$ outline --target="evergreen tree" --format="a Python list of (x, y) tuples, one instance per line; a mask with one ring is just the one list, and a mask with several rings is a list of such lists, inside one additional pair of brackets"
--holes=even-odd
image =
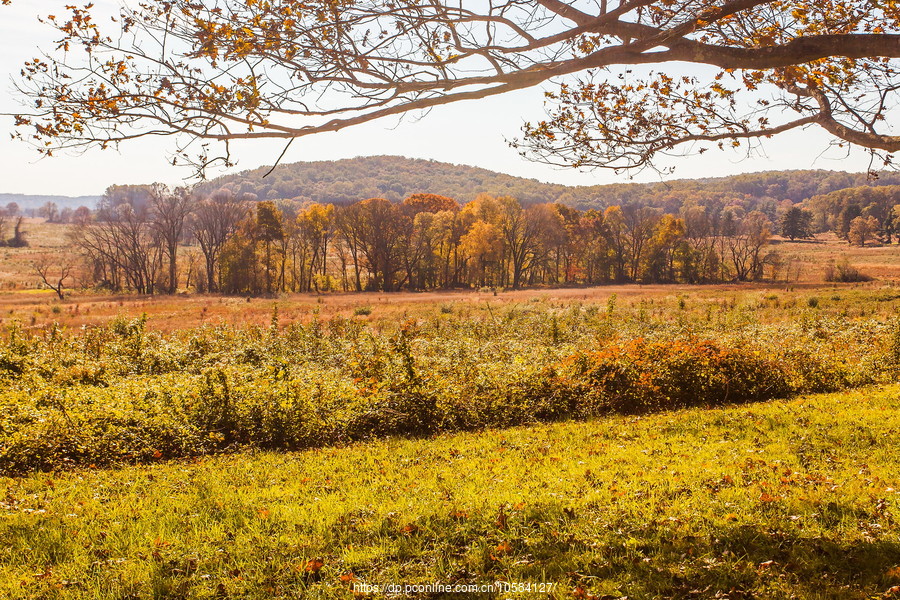
[(796, 206), (794, 206), (784, 213), (780, 221), (781, 235), (788, 238), (792, 241), (796, 239), (807, 239), (812, 237), (812, 217), (811, 213)]

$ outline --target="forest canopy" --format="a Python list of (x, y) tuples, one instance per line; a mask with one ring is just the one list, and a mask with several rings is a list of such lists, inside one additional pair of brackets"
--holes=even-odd
[(441, 194), (467, 204), (481, 193), (515, 197), (525, 205), (558, 202), (581, 210), (594, 209), (603, 210), (613, 205), (634, 204), (657, 208), (676, 215), (688, 200), (709, 207), (717, 212), (726, 206), (738, 207), (745, 212), (762, 211), (773, 223), (778, 220), (780, 207), (785, 204), (798, 204), (812, 197), (848, 188), (871, 186), (900, 185), (900, 173), (883, 172), (873, 180), (868, 174), (818, 170), (774, 171), (736, 175), (727, 177), (669, 181), (664, 183), (628, 183), (587, 186), (568, 186), (512, 176), (477, 167), (393, 156), (374, 156), (332, 161), (301, 162), (281, 165), (264, 178), (270, 169), (266, 167), (223, 176), (198, 185), (199, 194), (210, 194), (224, 187), (239, 196), (249, 195), (259, 200), (327, 203), (347, 205), (369, 197), (382, 197), (398, 203), (411, 194), (423, 192)]

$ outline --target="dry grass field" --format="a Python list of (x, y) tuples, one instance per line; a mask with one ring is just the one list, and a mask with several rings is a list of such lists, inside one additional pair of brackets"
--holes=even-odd
[(846, 260), (865, 274), (876, 279), (895, 282), (900, 281), (900, 245), (869, 245), (865, 247), (850, 246), (832, 233), (818, 234), (815, 240), (791, 242), (777, 237), (773, 238), (771, 248), (778, 250), (787, 261), (792, 258), (796, 259), (800, 267), (799, 282), (806, 283), (821, 283), (828, 263)]
[(613, 295), (621, 305), (632, 306), (647, 303), (661, 307), (675, 307), (684, 297), (696, 305), (713, 305), (723, 302), (734, 304), (752, 304), (769, 295), (776, 294), (786, 305), (804, 305), (809, 297), (844, 290), (856, 290), (873, 293), (883, 289), (894, 290), (897, 284), (888, 280), (854, 284), (745, 284), (702, 286), (676, 285), (620, 285), (588, 288), (534, 289), (497, 292), (461, 291), (386, 294), (376, 293), (291, 294), (270, 298), (252, 298), (203, 295), (149, 296), (74, 294), (61, 303), (50, 290), (19, 291), (0, 294), (0, 326), (16, 322), (27, 328), (42, 328), (54, 323), (69, 328), (104, 324), (114, 317), (135, 318), (143, 314), (150, 315), (146, 328), (166, 333), (200, 325), (263, 326), (269, 324), (275, 306), (283, 323), (308, 322), (315, 316), (324, 320), (339, 316), (374, 322), (394, 319), (398, 320), (444, 307), (456, 310), (468, 307), (480, 311), (486, 308), (532, 302), (539, 302), (562, 306), (568, 304), (605, 305)]
[[(536, 300), (564, 303), (604, 304), (613, 293), (624, 303), (646, 300), (669, 304), (684, 296), (708, 303), (727, 296), (737, 303), (767, 290), (779, 292), (786, 301), (823, 290), (843, 288), (876, 289), (900, 284), (900, 245), (851, 247), (831, 234), (822, 234), (812, 241), (790, 241), (775, 237), (771, 247), (781, 253), (790, 269), (790, 281), (698, 286), (680, 285), (620, 285), (589, 288), (570, 288), (503, 290), (496, 293), (475, 291), (438, 291), (418, 293), (364, 293), (294, 294), (265, 298), (230, 297), (190, 294), (163, 296), (110, 295), (86, 289), (72, 289), (61, 303), (50, 289), (45, 289), (33, 268), (34, 261), (42, 255), (66, 257), (72, 251), (67, 242), (68, 225), (50, 224), (41, 219), (27, 219), (25, 225), (30, 246), (26, 248), (0, 248), (0, 326), (15, 321), (27, 327), (41, 327), (56, 321), (67, 327), (101, 324), (116, 316), (135, 317), (145, 313), (152, 316), (147, 326), (153, 330), (168, 331), (205, 324), (268, 324), (275, 303), (284, 321), (307, 321), (315, 314), (326, 319), (337, 315), (375, 318), (380, 319), (412, 313), (429, 306), (453, 304), (474, 305), (518, 303)], [(875, 280), (864, 284), (831, 284), (822, 281), (828, 264), (845, 260)], [(786, 265), (780, 277), (788, 274)]]

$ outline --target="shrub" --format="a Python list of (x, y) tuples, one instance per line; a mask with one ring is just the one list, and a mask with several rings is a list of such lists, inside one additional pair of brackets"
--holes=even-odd
[(762, 326), (749, 311), (722, 311), (713, 321), (689, 305), (676, 321), (667, 313), (641, 315), (646, 305), (620, 306), (612, 318), (601, 309), (560, 311), (550, 303), (528, 303), (485, 309), (480, 315), (470, 306), (438, 319), (430, 309), (425, 320), (374, 321), (339, 317), (274, 327), (202, 327), (164, 335), (145, 329), (145, 319), (116, 319), (104, 327), (24, 329), (12, 324), (0, 344), (0, 473), (150, 461), (220, 452), (250, 446), (277, 449), (296, 449), (389, 435), (429, 435), (437, 432), (517, 425), (619, 412), (629, 413), (760, 400), (801, 392), (829, 391), (889, 379), (900, 366), (900, 325), (889, 326), (880, 320), (830, 318), (826, 307), (816, 313), (804, 312), (799, 322)]
[(570, 362), (575, 377), (584, 380), (603, 409), (627, 413), (701, 405), (717, 405), (729, 402), (744, 402), (782, 396), (791, 391), (786, 375), (777, 363), (763, 358), (757, 353), (723, 346), (713, 341), (678, 340), (649, 342), (639, 339), (622, 344), (610, 346), (600, 351), (575, 356)]
[(823, 279), (827, 282), (839, 282), (843, 283), (864, 282), (871, 281), (871, 277), (863, 273), (856, 267), (849, 264), (848, 260), (845, 258), (836, 263), (829, 263), (826, 267)]

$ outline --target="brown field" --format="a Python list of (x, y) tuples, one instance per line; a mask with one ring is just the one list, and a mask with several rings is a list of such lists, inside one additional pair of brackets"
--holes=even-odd
[[(473, 291), (438, 291), (434, 292), (292, 294), (266, 298), (253, 298), (184, 294), (173, 296), (106, 295), (89, 291), (71, 291), (64, 302), (59, 302), (52, 291), (43, 288), (31, 265), (40, 254), (58, 254), (70, 252), (66, 238), (67, 225), (49, 224), (40, 219), (29, 219), (26, 226), (31, 247), (18, 249), (0, 247), (0, 326), (15, 321), (24, 325), (38, 327), (54, 322), (73, 327), (103, 323), (116, 316), (134, 317), (146, 313), (153, 316), (147, 325), (154, 330), (169, 331), (199, 324), (267, 324), (271, 318), (273, 307), (277, 304), (282, 321), (309, 320), (315, 313), (325, 320), (335, 315), (350, 316), (363, 307), (371, 308), (371, 315), (356, 315), (371, 319), (398, 318), (438, 305), (477, 305), (534, 301), (559, 302), (605, 303), (614, 293), (622, 303), (637, 303), (639, 299), (665, 303), (684, 296), (710, 302), (725, 295), (738, 302), (767, 290), (775, 290), (788, 302), (792, 295), (808, 295), (814, 291), (852, 288), (873, 289), (900, 284), (900, 245), (885, 246), (851, 247), (831, 234), (820, 235), (815, 241), (789, 241), (774, 237), (771, 246), (782, 254), (786, 263), (793, 261), (791, 281), (697, 286), (683, 285), (615, 285), (599, 287), (508, 290), (496, 293)], [(822, 280), (827, 263), (845, 258), (876, 281), (863, 284), (829, 284)]]
[(865, 274), (876, 279), (895, 282), (900, 281), (900, 245), (869, 245), (865, 247), (850, 246), (832, 233), (817, 234), (816, 240), (791, 242), (776, 236), (771, 240), (771, 248), (779, 251), (786, 260), (794, 258), (798, 261), (800, 268), (799, 283), (822, 283), (825, 269), (829, 262), (834, 262), (845, 259)]
[[(587, 288), (533, 289), (497, 292), (457, 291), (388, 294), (380, 293), (291, 294), (265, 298), (252, 298), (205, 295), (154, 296), (75, 294), (59, 303), (51, 291), (10, 292), (0, 294), (0, 325), (17, 322), (27, 327), (40, 328), (55, 322), (68, 328), (103, 324), (116, 317), (135, 318), (145, 313), (151, 316), (147, 324), (149, 329), (168, 332), (199, 325), (268, 325), (276, 305), (281, 323), (310, 321), (315, 315), (324, 320), (337, 316), (367, 320), (374, 323), (421, 315), (446, 306), (454, 311), (518, 303), (539, 302), (562, 306), (574, 302), (603, 305), (615, 294), (617, 305), (635, 307), (644, 302), (661, 310), (677, 304), (683, 297), (694, 305), (716, 304), (724, 300), (736, 304), (751, 304), (776, 293), (780, 302), (789, 305), (801, 305), (809, 296), (859, 291), (864, 293), (897, 286), (892, 282), (874, 281), (860, 284), (764, 283), (697, 286), (681, 285), (616, 285)], [(356, 313), (365, 308), (365, 314)]]

